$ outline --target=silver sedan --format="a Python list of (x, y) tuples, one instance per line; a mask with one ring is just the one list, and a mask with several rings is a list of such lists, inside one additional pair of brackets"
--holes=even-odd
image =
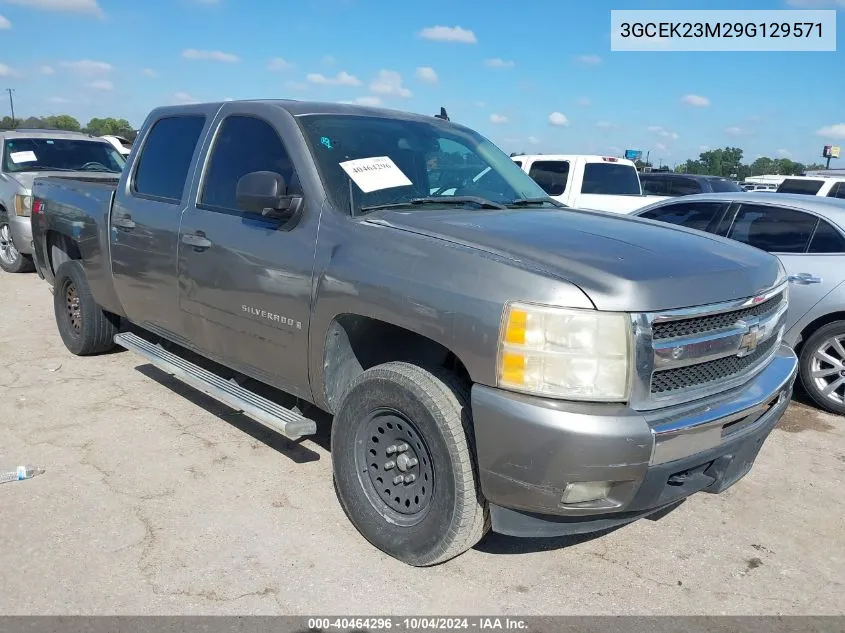
[(746, 243), (777, 256), (784, 265), (790, 280), (789, 310), (784, 341), (794, 347), (800, 359), (800, 378), (805, 391), (816, 404), (827, 411), (845, 415), (845, 282), (845, 200), (802, 195), (761, 192), (727, 192), (692, 195), (660, 201), (637, 210), (632, 215), (691, 228)]

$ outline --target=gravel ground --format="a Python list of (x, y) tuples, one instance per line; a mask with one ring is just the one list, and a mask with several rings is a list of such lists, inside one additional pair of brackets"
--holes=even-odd
[(642, 520), (600, 537), (519, 541), (492, 534), (475, 549), (439, 567), (414, 570), (370, 547), (348, 523), (335, 497), (330, 474), (327, 423), (316, 438), (295, 445), (168, 377), (128, 352), (81, 359), (67, 353), (56, 332), (48, 286), (34, 275), (0, 275), (0, 470), (23, 463), (45, 466), (47, 472), (31, 480), (0, 485), (0, 614), (515, 614), (845, 614), (845, 493), (845, 421), (796, 402), (770, 437), (750, 474), (722, 495), (696, 495), (658, 521)]

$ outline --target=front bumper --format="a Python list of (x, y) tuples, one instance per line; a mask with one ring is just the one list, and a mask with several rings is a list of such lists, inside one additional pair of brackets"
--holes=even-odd
[(33, 252), (32, 237), (31, 218), (22, 216), (15, 215), (10, 213), (8, 216), (11, 233), (15, 248), (22, 254), (30, 256)]
[[(797, 372), (797, 358), (790, 348), (783, 344), (771, 362), (746, 385), (709, 398), (656, 411), (639, 412), (622, 405), (583, 404), (536, 398), (475, 384), (471, 394), (481, 488), (490, 505), (494, 531), (517, 536), (553, 536), (602, 530), (647, 516), (700, 491), (719, 493), (743, 477), (750, 469), (762, 445), (788, 406)], [(561, 501), (568, 484), (578, 482), (611, 482), (609, 491), (602, 499), (566, 505)]]

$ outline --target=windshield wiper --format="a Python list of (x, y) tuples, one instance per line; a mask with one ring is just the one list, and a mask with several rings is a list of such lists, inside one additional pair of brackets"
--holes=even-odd
[(507, 207), (511, 208), (516, 207), (520, 207), (531, 206), (537, 204), (547, 203), (560, 208), (566, 208), (567, 205), (551, 198), (545, 198), (538, 197), (534, 198), (527, 198), (514, 200), (507, 203)]
[(401, 202), (390, 203), (361, 207), (360, 211), (370, 211), (382, 209), (405, 207), (412, 206), (435, 205), (443, 206), (446, 205), (459, 205), (474, 204), (483, 209), (507, 209), (504, 205), (492, 201), (482, 197), (472, 196), (447, 196), (442, 197), (432, 197), (416, 198)]

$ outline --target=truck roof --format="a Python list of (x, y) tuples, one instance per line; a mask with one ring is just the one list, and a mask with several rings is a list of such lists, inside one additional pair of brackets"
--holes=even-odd
[(306, 101), (287, 99), (243, 99), (245, 100), (217, 101), (157, 107), (151, 112), (156, 114), (170, 112), (188, 112), (198, 109), (218, 108), (230, 103), (251, 103), (271, 105), (276, 106), (287, 111), (294, 116), (316, 114), (353, 115), (372, 116), (402, 120), (428, 122), (435, 120), (447, 125), (452, 125), (465, 129), (469, 129), (453, 121), (444, 121), (432, 115), (427, 115), (386, 108), (336, 102)]
[(575, 159), (583, 159), (589, 162), (608, 162), (624, 164), (634, 166), (633, 162), (627, 159), (603, 155), (585, 154), (521, 154), (510, 157), (514, 160), (520, 160), (525, 159), (555, 161), (571, 161)]
[(64, 130), (35, 128), (17, 128), (15, 129), (0, 129), (0, 137), (42, 138), (71, 138), (95, 140), (100, 140), (95, 137), (87, 133)]

